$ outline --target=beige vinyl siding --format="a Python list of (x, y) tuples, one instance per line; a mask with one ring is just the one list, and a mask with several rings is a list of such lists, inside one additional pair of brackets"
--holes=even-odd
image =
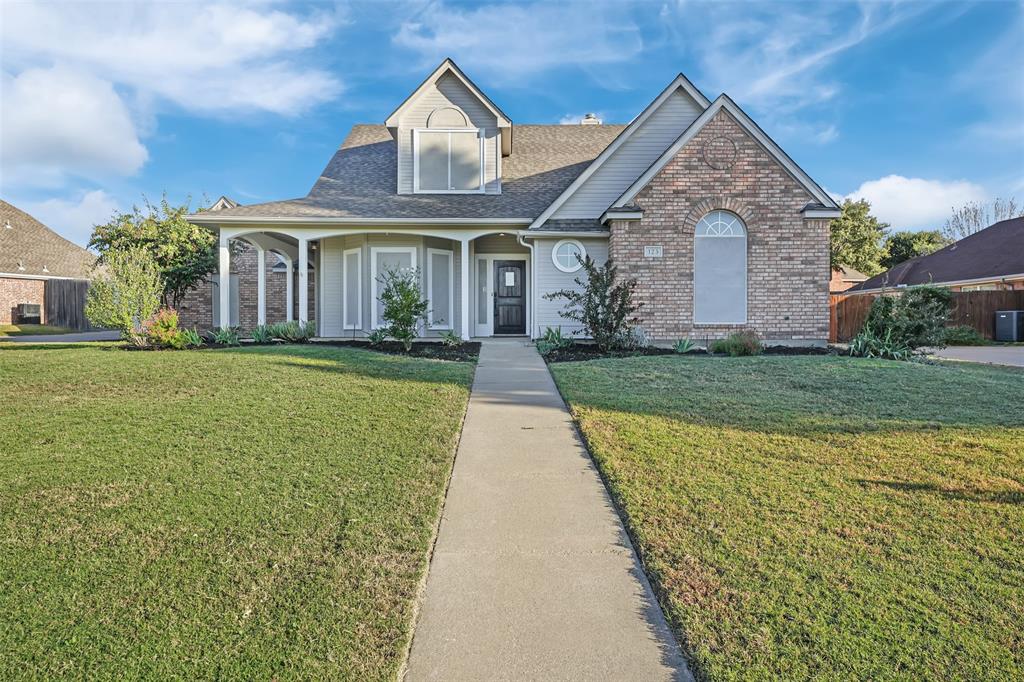
[(343, 328), (342, 317), (343, 289), (342, 291), (344, 237), (334, 237), (321, 240), (319, 252), (319, 288), (320, 292), (316, 315), (320, 319), (319, 332), (320, 336), (333, 337), (341, 336)]
[(484, 167), (485, 189), (486, 193), (500, 193), (500, 180), (497, 173), (500, 151), (500, 139), (496, 117), (454, 76), (445, 73), (434, 85), (427, 87), (417, 100), (402, 113), (398, 129), (398, 173), (397, 186), (399, 195), (413, 193), (413, 131), (417, 128), (426, 128), (430, 114), (438, 108), (455, 106), (469, 118), (469, 125), (484, 130)]
[(680, 89), (670, 96), (552, 215), (551, 219), (582, 219), (599, 217), (640, 175), (644, 173), (704, 110), (687, 94)]
[[(543, 298), (544, 294), (563, 289), (578, 289), (574, 279), (585, 276), (582, 270), (572, 273), (565, 273), (555, 267), (552, 260), (552, 248), (562, 238), (536, 239), (533, 266), (536, 291), (533, 296), (534, 316), (534, 337), (540, 336), (547, 327), (556, 328), (560, 326), (564, 332), (572, 332), (579, 329), (579, 325), (563, 318), (558, 313), (564, 308), (564, 299), (550, 301)], [(608, 240), (604, 238), (577, 239), (583, 244), (588, 256), (599, 264), (604, 264), (608, 257)]]

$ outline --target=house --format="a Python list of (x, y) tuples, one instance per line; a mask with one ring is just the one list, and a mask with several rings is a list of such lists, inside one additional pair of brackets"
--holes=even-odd
[[(627, 125), (604, 124), (591, 115), (577, 125), (517, 124), (448, 58), (379, 124), (355, 125), (306, 197), (197, 213), (189, 218), (220, 233), (220, 270), (214, 281), (196, 294), (219, 299), (207, 308), (232, 311), (225, 321), (273, 322), (282, 311), (301, 320), (315, 320), (320, 337), (362, 336), (381, 326), (378, 277), (388, 269), (416, 269), (431, 307), (425, 338), (451, 330), (464, 338), (503, 335), (539, 336), (548, 326), (576, 332), (559, 313), (563, 304), (544, 295), (571, 286), (582, 275), (579, 258), (614, 259), (623, 276), (637, 279), (643, 329), (655, 340), (720, 337), (739, 329), (753, 329), (764, 339), (800, 343), (824, 342), (828, 335), (829, 223), (841, 213), (837, 204), (725, 94), (711, 102), (681, 73)], [(297, 271), (281, 303), (268, 284), (267, 252)], [(232, 266), (235, 242), (245, 242), (246, 269)]]
[[(5, 201), (0, 200), (0, 324), (14, 324), (25, 321), (24, 316), (34, 321), (36, 309), (41, 323), (47, 323), (47, 297), (48, 283), (87, 280), (96, 258), (85, 249), (65, 239), (31, 216)], [(50, 307), (51, 317), (61, 317), (63, 312), (54, 306), (64, 303), (53, 296)], [(85, 285), (76, 287), (84, 297)], [(26, 311), (27, 315), (21, 316), (19, 311)], [(58, 319), (51, 322), (64, 322)]]
[(840, 265), (832, 270), (829, 286), (830, 292), (835, 293), (843, 292), (860, 283), (865, 281), (869, 278), (862, 273), (850, 267), (844, 265)]
[(850, 289), (850, 293), (873, 292), (922, 284), (934, 284), (948, 287), (954, 291), (999, 290), (1024, 290), (1024, 216), (999, 222), (930, 254), (913, 258), (869, 279)]

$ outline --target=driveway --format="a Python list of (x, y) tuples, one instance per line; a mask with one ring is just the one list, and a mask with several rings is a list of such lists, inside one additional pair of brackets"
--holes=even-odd
[(0, 343), (6, 342), (11, 343), (69, 343), (93, 341), (115, 341), (119, 339), (120, 334), (116, 331), (94, 331), (92, 332), (71, 333), (65, 334), (12, 336), (13, 337), (0, 337)]
[(964, 346), (948, 347), (929, 351), (930, 355), (938, 358), (979, 363), (1024, 367), (1024, 344), (1015, 346)]

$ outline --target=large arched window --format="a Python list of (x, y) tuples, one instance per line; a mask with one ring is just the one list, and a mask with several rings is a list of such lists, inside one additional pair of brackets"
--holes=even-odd
[(739, 217), (727, 211), (715, 210), (704, 216), (696, 225), (694, 249), (694, 324), (742, 324), (746, 323), (747, 291), (747, 250), (746, 227)]

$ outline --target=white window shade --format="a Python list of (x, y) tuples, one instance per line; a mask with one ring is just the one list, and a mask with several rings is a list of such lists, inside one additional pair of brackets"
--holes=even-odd
[(430, 130), (414, 130), (414, 190), (419, 193), (471, 193), (484, 191), (483, 172), (483, 140), (478, 129)]
[(699, 221), (695, 229), (694, 258), (694, 324), (744, 324), (747, 320), (747, 243), (745, 226), (739, 217), (725, 211), (713, 211)]
[(428, 249), (428, 290), (427, 295), (430, 307), (429, 317), (431, 329), (452, 329), (453, 315), (453, 251)]
[(416, 269), (416, 247), (371, 247), (371, 309), (373, 313), (373, 329), (379, 328), (383, 323), (383, 305), (378, 298), (383, 289), (383, 285), (380, 281), (382, 274), (391, 271), (407, 271)]

